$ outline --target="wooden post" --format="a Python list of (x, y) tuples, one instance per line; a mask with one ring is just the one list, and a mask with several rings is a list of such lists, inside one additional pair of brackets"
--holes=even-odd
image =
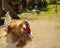
[(1, 16), (2, 8), (2, 0), (0, 0), (0, 18), (1, 20)]
[(9, 11), (9, 13), (13, 19), (20, 19), (17, 15), (17, 14), (7, 2), (6, 0), (2, 0), (3, 8), (6, 12)]

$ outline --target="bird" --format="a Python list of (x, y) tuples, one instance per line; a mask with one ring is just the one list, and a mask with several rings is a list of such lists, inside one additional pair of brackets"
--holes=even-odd
[(36, 10), (37, 15), (41, 14), (40, 13), (40, 11), (38, 10)]

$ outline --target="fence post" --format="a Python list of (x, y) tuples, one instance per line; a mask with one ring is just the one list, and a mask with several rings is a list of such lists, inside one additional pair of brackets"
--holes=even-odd
[(55, 14), (56, 12), (56, 15), (58, 11), (57, 10), (57, 0), (55, 0), (56, 4)]

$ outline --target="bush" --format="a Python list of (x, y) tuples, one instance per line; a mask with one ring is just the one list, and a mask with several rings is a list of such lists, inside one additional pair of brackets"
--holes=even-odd
[(50, 3), (51, 4), (56, 4), (56, 1), (55, 0), (51, 0)]
[(45, 0), (43, 3), (43, 7), (46, 8), (47, 6), (47, 2)]

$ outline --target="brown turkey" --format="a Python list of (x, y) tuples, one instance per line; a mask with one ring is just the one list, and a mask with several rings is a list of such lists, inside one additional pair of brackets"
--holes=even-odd
[(24, 20), (14, 20), (16, 19), (12, 20), (11, 21), (8, 25), (8, 27), (7, 31), (8, 29), (7, 34), (11, 36), (12, 36), (12, 43), (19, 42), (17, 45), (17, 46), (24, 42), (26, 42), (26, 41), (28, 37), (30, 41), (31, 39), (29, 36), (31, 33), (30, 27), (28, 21)]

